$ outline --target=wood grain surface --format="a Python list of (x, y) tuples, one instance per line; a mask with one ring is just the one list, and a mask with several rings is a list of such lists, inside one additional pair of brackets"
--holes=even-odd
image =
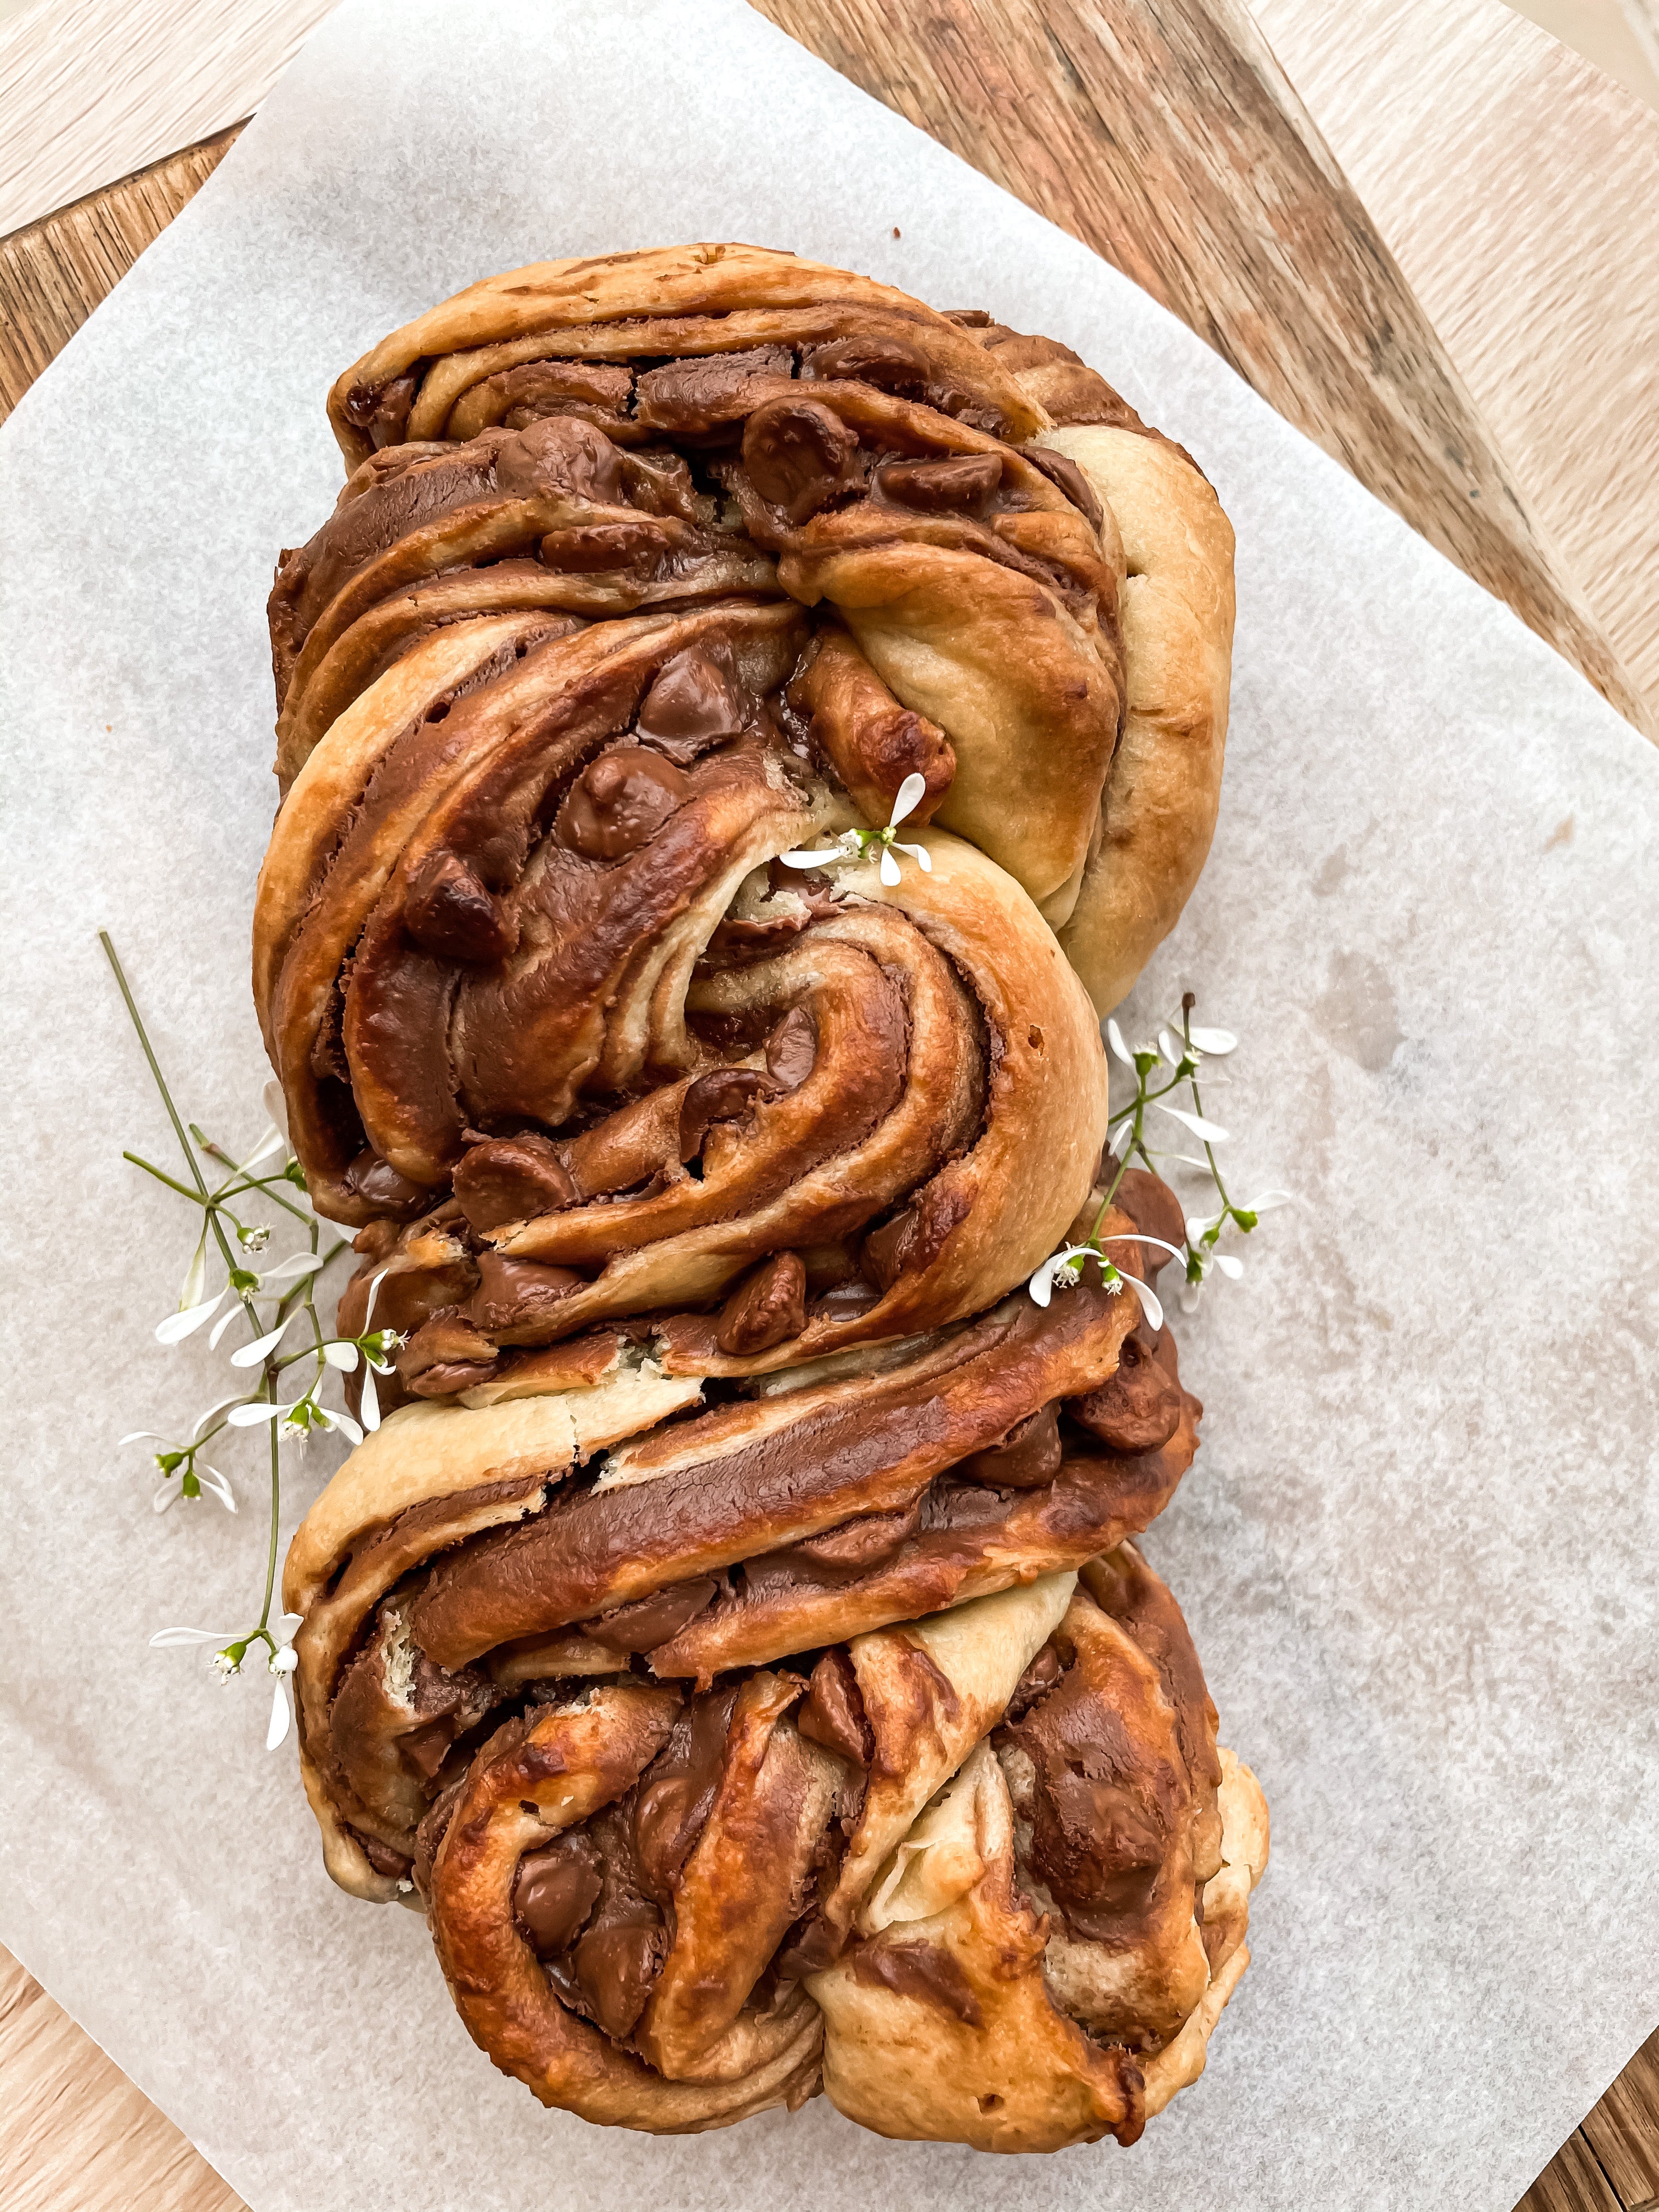
[(1328, 0), (1255, 0), (1255, 12), (1294, 82), (1310, 96), (1322, 129), (1464, 379), (1495, 441), (1653, 716), (1659, 702), (1659, 112), (1529, 23), (1509, 17), (1492, 38), (1493, 0), (1366, 0), (1363, 7), (1333, 8)]
[[(1267, 398), (1573, 659), (1635, 720), (1644, 720), (1637, 692), (1528, 498), (1523, 497), (1411, 285), (1250, 19), (1231, 0), (762, 0), (763, 12), (821, 56), (1146, 285), (1239, 368)], [(7, 1954), (0, 1950), (0, 2208), (26, 2212), (237, 2212), (241, 2200)], [(143, 249), (201, 185), (237, 134), (234, 127), (0, 241), (0, 417)], [(1659, 2212), (1659, 2036), (1654, 2037), (1539, 2179), (1516, 2212)], [(1391, 121), (1367, 131), (1364, 79), (1344, 106), (1341, 36), (1409, 35), (1399, 0), (1333, 11), (1327, 0), (1257, 0), (1278, 38), (1315, 60), (1345, 145), (1392, 147), (1366, 182), (1394, 210), (1390, 236), (1414, 237)], [(1485, 121), (1515, 134), (1516, 181), (1536, 154), (1513, 107)], [(1420, 262), (1437, 284), (1457, 260), (1449, 243), (1437, 264), (1425, 243)], [(1602, 213), (1615, 228), (1630, 204), (1607, 193)], [(1481, 8), (1486, 0), (1437, 0), (1437, 14)], [(1577, 481), (1558, 465), (1548, 481)]]
[(10, 413), (24, 393), (133, 263), (204, 183), (240, 131), (240, 124), (0, 240), (0, 421)]
[(1566, 656), (1632, 721), (1653, 732), (1646, 708), (1566, 566), (1558, 561), (1427, 318), (1252, 18), (1237, 0), (753, 0), (761, 11), (841, 71), (1134, 278), (1217, 349), (1265, 398)]
[(5, 2212), (246, 2212), (246, 2207), (182, 2134), (43, 1990), (9, 1953), (0, 1948), (0, 2205)]

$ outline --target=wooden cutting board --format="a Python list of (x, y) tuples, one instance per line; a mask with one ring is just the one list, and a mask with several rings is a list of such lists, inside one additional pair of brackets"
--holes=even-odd
[[(1572, 661), (1638, 726), (1650, 726), (1643, 702), (1515, 481), (1428, 319), (1271, 52), (1237, 0), (756, 0), (766, 15), (823, 59), (1133, 276), (1215, 347), (1263, 396)], [(236, 2212), (240, 2201), (8, 1955), (0, 1951), (0, 2199), (8, 2212)], [(3, 418), (142, 251), (177, 214), (234, 141), (240, 125), (0, 241), (0, 415)], [(1659, 2212), (1659, 2035), (1655, 2035), (1541, 2176), (1516, 2212)]]

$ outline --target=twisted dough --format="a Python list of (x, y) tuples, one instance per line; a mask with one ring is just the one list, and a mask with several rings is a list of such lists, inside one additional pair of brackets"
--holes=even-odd
[(361, 1893), (385, 1897), (455, 1750), (486, 1717), (545, 1683), (618, 1673), (708, 1683), (734, 1667), (754, 1667), (1070, 1568), (1150, 1523), (1192, 1460), (1200, 1406), (1181, 1385), (1171, 1340), (1147, 1330), (1133, 1294), (1086, 1282), (1043, 1310), (1020, 1295), (975, 1321), (869, 1353), (768, 1375), (732, 1401), (700, 1411), (706, 1385), (650, 1329), (594, 1343), (607, 1357), (568, 1361), (560, 1388), (478, 1405), (416, 1402), (392, 1414), (335, 1475), (295, 1534), (285, 1575), (287, 1603), (305, 1620), (295, 1639), (301, 1750), (336, 1877)]
[(416, 1865), (440, 1959), (469, 2031), (494, 2059), (544, 2100), (593, 2120), (673, 2133), (719, 2126), (779, 2102), (796, 2106), (817, 2088), (823, 2045), (818, 2012), (800, 1984), (805, 1966), (840, 1949), (858, 1899), (927, 1798), (1000, 1717), (1023, 1671), (1064, 1610), (1074, 1577), (1065, 1574), (916, 1625), (833, 1645), (803, 1673), (751, 1671), (693, 1697), (630, 1681), (581, 1687), (535, 1705), (490, 1736), (422, 1822)]
[[(820, 687), (842, 702), (861, 687), (882, 708), (851, 732), (830, 704), (815, 742), (871, 820), (912, 769), (927, 780), (929, 811), (1013, 874), (1056, 928), (1078, 917), (1066, 947), (1102, 1012), (1117, 1001), (1179, 911), (1208, 850), (1218, 794), (1233, 611), (1231, 532), (1210, 488), (1183, 451), (1148, 431), (1103, 380), (1051, 340), (1023, 338), (977, 312), (943, 316), (886, 286), (784, 254), (724, 244), (538, 264), (473, 286), (384, 340), (336, 382), (330, 416), (353, 475), (343, 499), (346, 527), (285, 558), (273, 603), (284, 777), (373, 670), (409, 638), (466, 615), (529, 606), (584, 617), (729, 591), (781, 592), (813, 610), (843, 669)], [(555, 483), (523, 444), (558, 454)]]
[[(1195, 2073), (1235, 1978), (1267, 1830), (1255, 1782), (1225, 1754), (1180, 1613), (1132, 1547), (1191, 1463), (1200, 1419), (1148, 1285), (1183, 1228), (1171, 1194), (1111, 1159), (1098, 1024), (1178, 914), (1207, 848), (1218, 793), (1232, 615), (1231, 532), (1200, 471), (1064, 348), (787, 255), (718, 245), (543, 264), (475, 286), (384, 341), (336, 384), (329, 411), (350, 471), (332, 516), (281, 563), (270, 605), (282, 801), (257, 895), (254, 998), (313, 1201), (360, 1233), (337, 1328), (399, 1334), (382, 1420), (307, 1513), (288, 1555), (301, 1771), (334, 1880), (359, 1898), (421, 1904), (469, 2033), (548, 2105), (660, 2133), (714, 2128), (817, 2090), (878, 2130), (1027, 2150), (1138, 2130)], [(1112, 1257), (1038, 1307), (1024, 1282), (1050, 1254), (1103, 1230)]]
[(999, 2151), (1051, 2150), (1111, 2133), (1123, 2144), (1203, 2069), (1208, 2036), (1245, 1966), (1248, 1899), (1267, 1860), (1267, 1811), (1254, 1777), (1216, 1743), (1216, 1715), (1175, 1600), (1130, 1543), (1085, 1567), (1064, 1619), (1019, 1686), (1006, 1720), (920, 1818), (854, 1920), (860, 1942), (806, 1982), (825, 2019), (824, 2087), (842, 2112), (887, 2136), (955, 2140)]

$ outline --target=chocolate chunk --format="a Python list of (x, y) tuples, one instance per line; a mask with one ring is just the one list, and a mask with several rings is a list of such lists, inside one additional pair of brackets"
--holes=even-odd
[(849, 1321), (860, 1317), (879, 1303), (882, 1293), (864, 1279), (850, 1279), (831, 1285), (814, 1302), (813, 1318), (831, 1322)]
[(1051, 480), (1082, 514), (1097, 532), (1102, 527), (1103, 515), (1100, 502), (1079, 465), (1068, 456), (1045, 447), (1032, 446), (1021, 448), (1021, 456)]
[(594, 425), (572, 416), (556, 416), (536, 422), (504, 437), (496, 450), (494, 473), (497, 491), (510, 497), (530, 498), (563, 495), (606, 507), (623, 504), (620, 458), (617, 447)]
[(404, 1881), (409, 1877), (411, 1863), (407, 1856), (356, 1830), (352, 1830), (374, 1871), (385, 1878)]
[(692, 648), (675, 655), (665, 664), (648, 690), (637, 716), (637, 738), (684, 766), (703, 752), (742, 733), (746, 720), (744, 701), (730, 677), (708, 653)]
[(1016, 1686), (1006, 1710), (1006, 1718), (1011, 1723), (1018, 1720), (1059, 1681), (1064, 1670), (1058, 1653), (1052, 1643), (1046, 1643), (1032, 1659)]
[(460, 1309), (448, 1307), (426, 1321), (396, 1356), (397, 1370), (406, 1388), (422, 1396), (446, 1395), (490, 1378), (497, 1356), (495, 1346), (480, 1334)]
[(424, 1781), (430, 1782), (437, 1774), (454, 1741), (455, 1730), (453, 1720), (446, 1714), (401, 1735), (398, 1746), (404, 1758)]
[(577, 1980), (599, 2027), (616, 2041), (622, 2042), (632, 2033), (660, 1970), (666, 1939), (659, 1917), (618, 1919), (590, 1929), (576, 1944), (574, 1962)]
[(863, 1515), (799, 1542), (773, 1557), (794, 1566), (806, 1569), (813, 1580), (833, 1586), (854, 1580), (890, 1559), (920, 1523), (924, 1498), (920, 1497), (907, 1508)]
[(410, 884), (404, 922), (410, 936), (421, 948), (443, 958), (469, 961), (498, 960), (516, 948), (518, 929), (498, 909), (488, 890), (459, 855), (446, 851), (428, 854), (419, 865)]
[(590, 764), (573, 786), (557, 817), (557, 842), (591, 859), (615, 861), (642, 847), (690, 796), (690, 787), (679, 769), (656, 751), (625, 743), (613, 747)]
[(407, 422), (416, 393), (417, 377), (411, 372), (392, 380), (380, 392), (367, 418), (367, 427), (374, 446), (377, 451), (402, 443), (406, 436)]
[(1059, 1471), (1064, 1454), (1058, 1428), (1058, 1406), (1052, 1404), (1039, 1409), (1016, 1424), (1000, 1445), (976, 1453), (952, 1470), (963, 1480), (1006, 1489), (1026, 1490), (1047, 1487)]
[(902, 1274), (920, 1273), (935, 1261), (950, 1235), (967, 1216), (972, 1201), (965, 1192), (948, 1184), (928, 1188), (915, 1202), (866, 1238), (861, 1256), (865, 1272), (885, 1291)]
[(793, 355), (787, 347), (770, 346), (738, 352), (675, 360), (645, 374), (638, 380), (635, 419), (643, 425), (683, 435), (704, 436), (720, 423), (737, 421), (751, 411), (761, 394), (778, 380), (793, 375)]
[(862, 381), (888, 392), (919, 388), (927, 380), (927, 363), (921, 349), (896, 336), (871, 334), (846, 337), (814, 347), (804, 354), (801, 363), (802, 378), (822, 380), (848, 380)]
[(633, 1826), (634, 1852), (643, 1887), (664, 1905), (672, 1903), (674, 1887), (707, 1821), (719, 1787), (738, 1690), (735, 1684), (697, 1698), (682, 1714), (668, 1742), (642, 1779), (635, 1802)]
[(799, 1255), (790, 1250), (775, 1255), (741, 1283), (722, 1308), (715, 1340), (720, 1351), (738, 1357), (763, 1352), (800, 1334), (805, 1325), (805, 1267)]
[(873, 1753), (873, 1740), (850, 1656), (839, 1646), (823, 1656), (811, 1675), (807, 1698), (795, 1715), (799, 1733), (858, 1765), (867, 1765)]
[(931, 461), (888, 462), (877, 470), (875, 481), (878, 491), (888, 499), (922, 513), (961, 512), (981, 514), (1001, 482), (1001, 458), (994, 453), (963, 456)]
[(550, 533), (542, 539), (539, 549), (542, 563), (549, 568), (573, 574), (605, 574), (632, 568), (648, 570), (667, 550), (670, 541), (662, 528), (648, 521), (640, 520), (575, 526)]
[(552, 1956), (568, 1948), (587, 1919), (603, 1887), (595, 1851), (587, 1837), (579, 1832), (563, 1834), (550, 1844), (526, 1855), (520, 1863), (514, 1890), (514, 1908), (534, 1949), (539, 1956)]
[(581, 1625), (581, 1632), (608, 1649), (624, 1653), (645, 1652), (670, 1639), (710, 1602), (717, 1589), (714, 1578), (707, 1577), (672, 1587)]
[(486, 1250), (478, 1255), (479, 1285), (467, 1308), (468, 1316), (479, 1330), (500, 1346), (544, 1343), (557, 1321), (556, 1308), (574, 1291), (585, 1287), (585, 1278), (573, 1270)]
[(454, 1192), (472, 1229), (482, 1233), (562, 1208), (576, 1199), (576, 1186), (548, 1139), (532, 1133), (513, 1138), (488, 1139), (471, 1146), (454, 1171)]
[(679, 1122), (679, 1158), (684, 1164), (700, 1157), (710, 1126), (740, 1116), (757, 1100), (776, 1096), (776, 1087), (768, 1075), (746, 1068), (716, 1069), (694, 1081), (683, 1097)]
[(382, 1214), (406, 1220), (424, 1211), (432, 1200), (431, 1188), (412, 1182), (370, 1148), (366, 1148), (352, 1160), (343, 1179), (346, 1190)]
[(773, 399), (750, 416), (744, 433), (743, 458), (751, 483), (763, 499), (782, 509), (791, 525), (799, 527), (817, 513), (853, 478), (859, 447), (857, 434), (831, 409), (819, 401), (790, 397)]
[(816, 1021), (808, 1008), (799, 1006), (790, 1009), (767, 1040), (766, 1056), (769, 1071), (784, 1095), (797, 1090), (811, 1073), (816, 1059), (817, 1039)]
[(1117, 1371), (1108, 1382), (1085, 1395), (1066, 1401), (1066, 1412), (1073, 1420), (1114, 1451), (1133, 1455), (1155, 1450), (1169, 1442), (1180, 1425), (1182, 1394), (1179, 1383), (1161, 1364), (1142, 1328), (1136, 1330), (1121, 1346)]

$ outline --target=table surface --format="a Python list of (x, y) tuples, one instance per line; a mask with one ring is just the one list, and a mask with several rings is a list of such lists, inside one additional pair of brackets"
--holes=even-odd
[[(1213, 344), (1270, 401), (1573, 661), (1640, 728), (1659, 731), (1659, 121), (1635, 99), (1491, 0), (1256, 0), (1254, 16), (1231, 0), (757, 0), (781, 28), (1140, 282)], [(117, 152), (182, 117), (218, 122), (251, 107), (324, 2), (43, 0), (0, 32), (0, 210), (37, 186), (15, 167), (18, 144), (50, 150), (52, 176), (102, 178)], [(5, 1952), (0, 1954), (0, 2204), (20, 2212), (233, 2212), (241, 2200)], [(0, 240), (0, 416), (3, 416), (234, 141), (232, 127)], [(1516, 2212), (1655, 2212), (1659, 2206), (1659, 2033), (1654, 2035), (1538, 2180)], [(127, 106), (113, 125), (84, 98), (88, 52), (116, 72)], [(191, 38), (191, 68), (163, 68), (167, 36)]]

